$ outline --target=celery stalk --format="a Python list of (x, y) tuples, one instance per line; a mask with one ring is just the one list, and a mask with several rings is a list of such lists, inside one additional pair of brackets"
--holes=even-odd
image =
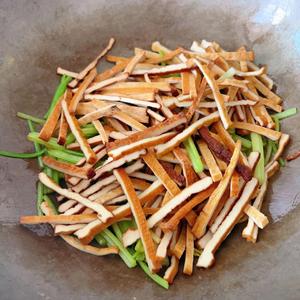
[(43, 125), (45, 122), (45, 120), (38, 118), (34, 116), (31, 116), (31, 115), (20, 112), (17, 112), (17, 117), (18, 117), (25, 120), (31, 121), (35, 123)]
[(297, 114), (298, 113), (298, 109), (296, 108), (290, 108), (282, 112), (278, 113), (272, 115), (273, 118), (278, 118), (276, 119), (280, 120), (291, 117)]
[(82, 158), (76, 155), (69, 154), (63, 151), (57, 150), (48, 150), (48, 152), (47, 152), (49, 156), (63, 160), (72, 164), (76, 164)]
[(191, 136), (183, 142), (186, 149), (188, 153), (188, 155), (191, 160), (195, 172), (200, 173), (202, 172), (204, 168), (201, 158), (197, 149)]
[(238, 140), (240, 140), (242, 144), (243, 147), (247, 149), (252, 149), (252, 145), (251, 141), (234, 133), (233, 135), (232, 133), (232, 137), (235, 142)]
[(23, 159), (36, 158), (42, 155), (45, 151), (45, 149), (43, 149), (38, 152), (28, 153), (20, 153), (9, 151), (0, 151), (0, 158), (1, 156), (5, 157), (14, 158)]
[(66, 89), (68, 84), (72, 79), (70, 76), (63, 75), (61, 78), (60, 82), (56, 90), (49, 108), (47, 112), (44, 117), (46, 118), (50, 115), (59, 99), (64, 93)]
[(265, 165), (267, 165), (270, 160), (272, 152), (272, 142), (273, 141), (269, 140), (267, 142), (265, 154)]
[(142, 261), (138, 261), (138, 263), (144, 272), (154, 281), (159, 285), (164, 288), (167, 289), (169, 288), (169, 283), (164, 279), (160, 276), (156, 274), (151, 272), (146, 263)]
[[(28, 125), (30, 132), (35, 132), (35, 128), (31, 120), (27, 120)], [(42, 158), (40, 155), (37, 159), (38, 161), (39, 167), (42, 169), (44, 166), (42, 159)], [(34, 142), (33, 141), (34, 147), (36, 151), (37, 152), (41, 150), (41, 146), (38, 143)]]
[(122, 259), (129, 268), (132, 268), (136, 266), (136, 261), (132, 256), (129, 251), (125, 248), (121, 242), (109, 229), (106, 229), (104, 230), (95, 237), (96, 241), (98, 236), (99, 235), (104, 238), (109, 246), (116, 246), (119, 250), (119, 254)]
[(256, 151), (260, 153), (260, 157), (254, 172), (254, 178), (255, 176), (258, 180), (260, 184), (264, 184), (263, 183), (265, 179), (264, 162), (264, 152), (263, 143), (261, 135), (260, 135), (256, 133), (251, 133), (252, 147), (253, 151)]

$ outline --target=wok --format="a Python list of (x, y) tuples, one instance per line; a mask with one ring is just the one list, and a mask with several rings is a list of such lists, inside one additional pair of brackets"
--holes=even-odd
[[(32, 146), (25, 138), (28, 131), (25, 121), (15, 119), (15, 113), (20, 111), (42, 116), (48, 105), (58, 80), (55, 72), (57, 65), (77, 72), (93, 59), (111, 36), (116, 37), (117, 43), (112, 53), (129, 56), (134, 46), (148, 48), (153, 40), (158, 40), (170, 47), (182, 45), (188, 47), (193, 40), (216, 40), (226, 49), (233, 50), (243, 44), (255, 50), (257, 63), (267, 64), (272, 78), (277, 82), (279, 94), (283, 97), (286, 107), (298, 106), (300, 90), (300, 2), (295, 0), (233, 1), (176, 1), (99, 1), (93, 0), (79, 1), (63, 0), (20, 1), (0, 0), (0, 36), (1, 40), (0, 55), (0, 88), (1, 94), (0, 117), (0, 148), (18, 151), (32, 151)], [(0, 159), (0, 299), (7, 299), (225, 299), (299, 299), (300, 293), (300, 205), (300, 159), (288, 164), (272, 179), (263, 209), (271, 221), (267, 228), (259, 233), (259, 241), (256, 245), (245, 242), (241, 237), (241, 227), (237, 226), (216, 255), (216, 265), (210, 270), (195, 269), (192, 277), (180, 275), (168, 292), (150, 282), (140, 269), (129, 270), (118, 257), (94, 257), (71, 248), (58, 238), (52, 237), (40, 228), (37, 233), (18, 225), (19, 215), (35, 214), (35, 183), (38, 170), (35, 162), (7, 159)], [(293, 142), (288, 151), (298, 150), (300, 146), (299, 129), (299, 116), (283, 121), (283, 130), (291, 134)]]

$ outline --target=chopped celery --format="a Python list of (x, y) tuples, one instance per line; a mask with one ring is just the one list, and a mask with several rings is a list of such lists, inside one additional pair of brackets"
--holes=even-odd
[(240, 140), (242, 144), (243, 147), (247, 149), (252, 149), (252, 145), (251, 141), (234, 133), (233, 135), (232, 133), (232, 137), (235, 142), (238, 140)]
[[(92, 137), (98, 134), (98, 132), (94, 126), (90, 126), (92, 127), (81, 128), (82, 131), (85, 137), (88, 138)], [(74, 137), (73, 133), (69, 133), (66, 139), (66, 145), (67, 145), (74, 142), (75, 141), (75, 137)]]
[(99, 245), (103, 247), (106, 246), (107, 246), (107, 242), (106, 241), (101, 235), (97, 235), (97, 236), (96, 240)]
[(280, 122), (278, 117), (273, 117), (273, 118), (275, 125), (275, 129), (276, 131), (280, 131)]
[(122, 220), (124, 221), (120, 221), (118, 224), (122, 232), (123, 233), (124, 233), (130, 228), (135, 228), (134, 226), (134, 222), (133, 224), (132, 220)]
[(197, 149), (191, 136), (188, 138), (183, 142), (186, 149), (188, 153), (188, 155), (191, 160), (195, 172), (200, 173), (202, 172), (204, 168), (201, 158)]
[[(48, 177), (52, 178), (53, 174), (52, 171), (54, 171), (50, 168), (46, 166), (44, 169), (44, 171)], [(45, 186), (44, 187), (44, 194), (47, 194), (52, 193), (52, 190), (49, 188)]]
[(278, 160), (279, 163), (281, 167), (284, 167), (286, 162), (281, 156)]
[(28, 153), (20, 153), (9, 151), (0, 151), (0, 157), (2, 156), (6, 157), (22, 159), (36, 158), (42, 155), (45, 151), (45, 149), (43, 149), (38, 152)]
[(102, 236), (106, 241), (109, 246), (116, 246), (119, 250), (119, 254), (120, 256), (128, 267), (131, 268), (135, 267), (136, 265), (136, 261), (130, 253), (123, 245), (119, 239), (108, 229), (105, 229), (94, 238), (97, 240), (98, 235)]
[(49, 108), (47, 112), (44, 117), (46, 118), (50, 115), (59, 99), (64, 93), (66, 89), (68, 84), (72, 79), (72, 77), (64, 75), (61, 78), (60, 82), (56, 90)]
[(138, 261), (138, 263), (144, 272), (154, 281), (159, 285), (164, 288), (167, 289), (169, 288), (169, 285), (167, 281), (160, 276), (156, 274), (151, 272), (146, 263), (142, 261)]
[[(27, 120), (28, 125), (30, 132), (35, 132), (35, 128), (31, 120)], [(40, 145), (38, 144), (39, 143), (33, 142), (35, 150), (36, 150), (36, 152), (40, 151), (42, 149)], [(37, 156), (38, 163), (40, 168), (43, 168), (44, 166), (42, 159), (42, 158), (40, 155), (38, 158)]]
[(49, 156), (57, 158), (73, 164), (79, 163), (77, 162), (82, 158), (76, 155), (69, 154), (63, 151), (57, 150), (48, 150), (47, 152)]
[(135, 252), (133, 255), (134, 258), (138, 261), (145, 261), (145, 253), (143, 252)]
[(139, 239), (136, 244), (134, 249), (135, 249), (136, 252), (140, 252), (143, 253), (144, 251), (144, 249), (141, 239)]
[(159, 50), (158, 52), (162, 58), (163, 56), (164, 58), (165, 52), (163, 50)]
[(44, 200), (48, 205), (49, 207), (50, 205), (52, 212), (53, 210), (53, 213), (57, 215), (58, 213), (58, 212), (57, 208), (55, 204), (49, 196), (45, 195), (44, 196), (43, 198)]
[(272, 143), (274, 143), (273, 141), (269, 140), (267, 142), (265, 154), (265, 165), (267, 165), (270, 160), (272, 152)]
[(120, 241), (122, 240), (122, 235), (123, 235), (121, 230), (117, 223), (113, 223), (115, 224), (112, 224), (112, 227), (115, 234)]
[(39, 144), (43, 145), (48, 148), (59, 150), (65, 150), (65, 148), (57, 143), (56, 139), (52, 138), (47, 142), (43, 140), (38, 137), (39, 134), (36, 132), (32, 132), (28, 134), (27, 139), (30, 141), (35, 142)]
[(43, 125), (46, 122), (44, 121), (46, 120), (42, 119), (26, 114), (21, 112), (17, 112), (17, 116), (22, 119), (34, 122), (35, 123)]
[(252, 147), (253, 151), (256, 151), (260, 153), (260, 157), (254, 172), (254, 175), (258, 180), (260, 184), (264, 184), (263, 183), (265, 179), (264, 162), (264, 151), (262, 139), (261, 135), (260, 135), (256, 133), (251, 133)]
[(32, 132), (28, 134), (27, 139), (30, 141), (35, 142), (39, 144), (43, 145), (47, 148), (61, 151), (65, 152), (67, 154), (75, 155), (79, 157), (83, 157), (84, 156), (82, 152), (66, 149), (65, 147), (58, 144), (57, 143), (57, 139), (55, 138), (49, 138), (51, 139), (47, 142), (46, 142), (38, 137), (38, 133), (36, 132)]
[(276, 119), (280, 120), (291, 117), (297, 114), (298, 113), (298, 109), (296, 108), (290, 108), (282, 112), (278, 113), (272, 115), (273, 118), (278, 118)]
[(55, 183), (59, 184), (59, 172), (57, 170), (53, 169), (52, 172), (52, 178)]
[(37, 187), (37, 203), (36, 201), (37, 211), (38, 215), (41, 216), (43, 215), (43, 213), (40, 206), (43, 201), (44, 201), (43, 196), (44, 196), (43, 193), (44, 193), (43, 188), (43, 184), (39, 181), (38, 180)]

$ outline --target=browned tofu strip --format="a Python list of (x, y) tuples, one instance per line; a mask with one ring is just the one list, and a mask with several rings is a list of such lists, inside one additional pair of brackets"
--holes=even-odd
[(217, 188), (211, 195), (207, 203), (204, 207), (197, 219), (196, 223), (193, 227), (193, 233), (197, 238), (201, 238), (205, 234), (206, 228), (212, 217), (223, 195), (226, 190), (236, 166), (238, 161), (239, 154), (241, 147), (241, 143), (242, 142), (238, 141), (235, 148), (234, 152), (231, 158), (230, 163), (227, 168), (224, 175)]
[(124, 192), (127, 197), (130, 207), (138, 228), (142, 242), (144, 247), (146, 259), (150, 270), (152, 272), (156, 271), (159, 267), (158, 260), (157, 262), (156, 255), (155, 246), (149, 229), (147, 223), (145, 215), (142, 206), (131, 181), (124, 169), (118, 169), (113, 171)]
[(92, 164), (97, 160), (97, 156), (91, 148), (87, 141), (83, 135), (83, 134), (78, 123), (77, 119), (70, 113), (66, 102), (63, 99), (62, 104), (62, 108), (67, 121), (70, 128), (80, 146), (80, 147), (86, 158), (87, 162)]
[(78, 89), (71, 100), (69, 105), (69, 109), (71, 113), (75, 113), (78, 104), (83, 98), (83, 96), (86, 90), (90, 84), (91, 84), (95, 77), (97, 73), (96, 69), (92, 69), (89, 74), (88, 74), (84, 80), (80, 85)]
[(39, 138), (45, 141), (47, 141), (50, 139), (54, 132), (60, 116), (61, 112), (61, 104), (63, 99), (66, 98), (67, 92), (59, 99), (59, 100), (54, 107), (52, 112), (49, 116), (42, 128), (39, 134)]
[(194, 251), (194, 237), (190, 227), (188, 226), (187, 225), (186, 232), (186, 241), (185, 260), (183, 269), (183, 273), (188, 275), (192, 275), (193, 269)]
[(95, 172), (91, 166), (81, 167), (76, 166), (65, 162), (59, 161), (49, 156), (44, 156), (42, 159), (44, 164), (51, 168), (68, 175), (86, 179), (90, 179), (91, 178), (95, 175)]
[(258, 182), (256, 178), (252, 178), (249, 182), (246, 183), (245, 187), (241, 196), (234, 206), (231, 211), (217, 230), (210, 241), (206, 245), (197, 263), (197, 266), (207, 268), (213, 264), (214, 260), (214, 254), (219, 247), (223, 241), (229, 234), (239, 219), (241, 214), (249, 201), (250, 201), (252, 195), (257, 186)]

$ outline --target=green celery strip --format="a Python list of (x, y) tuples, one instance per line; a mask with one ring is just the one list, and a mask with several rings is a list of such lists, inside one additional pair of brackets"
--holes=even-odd
[(188, 155), (191, 160), (195, 172), (200, 173), (202, 172), (204, 168), (201, 158), (197, 149), (191, 136), (183, 142), (186, 149), (188, 153)]
[[(81, 129), (85, 137), (88, 138), (92, 137), (98, 134), (98, 132), (94, 126), (90, 127), (82, 128)], [(75, 137), (74, 137), (73, 133), (69, 133), (66, 139), (66, 145), (70, 145), (69, 144), (74, 142), (75, 141)]]
[(242, 144), (243, 147), (247, 149), (252, 149), (252, 145), (251, 141), (234, 133), (233, 135), (232, 133), (232, 137), (235, 142), (238, 140), (240, 140)]
[(13, 158), (23, 159), (36, 158), (42, 155), (45, 151), (45, 149), (43, 149), (38, 152), (28, 153), (19, 153), (8, 151), (0, 151), (0, 156), (8, 157)]
[(56, 216), (58, 213), (59, 215), (58, 210), (56, 206), (50, 197), (46, 195), (44, 195), (44, 198), (43, 196), (45, 202), (46, 202)]
[(120, 241), (122, 241), (122, 235), (123, 235), (121, 230), (118, 224), (117, 223), (113, 223), (115, 224), (112, 224), (112, 227), (115, 234)]
[(281, 156), (278, 160), (279, 163), (281, 167), (284, 167), (286, 163), (286, 162)]
[(291, 117), (297, 114), (298, 113), (298, 109), (296, 108), (290, 108), (282, 112), (278, 113), (272, 115), (273, 118), (278, 118), (278, 120), (280, 120)]
[(124, 220), (119, 222), (118, 223), (120, 230), (121, 228), (122, 233), (124, 233), (130, 228), (134, 228), (134, 224), (133, 224), (132, 220)]
[(100, 235), (98, 235), (96, 240), (99, 245), (103, 247), (107, 246), (107, 243), (105, 239)]
[(69, 163), (74, 164), (78, 163), (78, 162), (81, 158), (79, 156), (66, 153), (66, 152), (58, 150), (48, 150), (48, 152), (47, 152), (49, 156), (63, 160)]
[(275, 124), (275, 129), (276, 131), (280, 131), (280, 122), (278, 117), (273, 117), (273, 120)]
[(21, 112), (17, 112), (17, 117), (21, 118), (22, 119), (31, 121), (35, 123), (43, 125), (45, 122), (45, 120), (29, 115)]
[[(32, 121), (31, 120), (27, 120), (28, 125), (30, 132), (35, 132), (35, 128)], [(36, 152), (40, 151), (42, 149), (40, 145), (38, 143), (34, 142), (33, 142), (35, 150), (36, 150)], [(42, 159), (42, 158), (40, 155), (37, 159), (38, 161), (39, 167), (42, 169), (44, 166)]]
[(38, 137), (39, 133), (37, 132), (32, 132), (27, 135), (27, 139), (30, 141), (43, 145), (48, 148), (59, 150), (65, 150), (65, 148), (57, 143), (56, 139), (52, 138), (47, 142), (43, 140)]
[(108, 245), (111, 246), (116, 246), (119, 250), (119, 254), (120, 256), (128, 267), (131, 268), (135, 267), (136, 265), (136, 261), (130, 253), (123, 245), (119, 239), (108, 229), (106, 229), (102, 231), (102, 232), (95, 236), (96, 242), (97, 240), (98, 235), (102, 236), (107, 242)]
[(57, 170), (53, 169), (52, 172), (52, 178), (55, 183), (59, 184), (59, 172)]
[(269, 140), (267, 142), (265, 154), (265, 164), (266, 166), (269, 162), (271, 157), (272, 151), (272, 145), (273, 141)]
[(38, 180), (37, 187), (37, 203), (36, 201), (37, 211), (38, 215), (41, 216), (43, 215), (43, 213), (40, 206), (43, 201), (44, 201), (43, 197), (44, 189), (43, 184), (39, 181)]
[(64, 93), (66, 89), (68, 84), (72, 79), (70, 76), (63, 75), (61, 78), (60, 83), (57, 88), (53, 97), (52, 101), (48, 110), (44, 117), (46, 118), (50, 115), (59, 99)]
[(252, 147), (253, 151), (256, 151), (260, 153), (260, 157), (254, 172), (254, 175), (258, 180), (260, 184), (264, 184), (263, 183), (265, 179), (264, 162), (264, 152), (263, 143), (261, 135), (260, 135), (256, 133), (251, 133)]
[(151, 272), (148, 267), (146, 263), (142, 261), (138, 261), (138, 263), (144, 272), (154, 281), (159, 285), (164, 288), (167, 289), (169, 288), (169, 283), (164, 279), (160, 276), (156, 274)]
[[(44, 170), (43, 170), (46, 175), (51, 178), (52, 178), (53, 174), (52, 171), (54, 171), (50, 168), (46, 166), (45, 166)], [(47, 194), (52, 193), (52, 190), (49, 188), (45, 186), (44, 187), (44, 194)]]
[(134, 258), (138, 261), (145, 261), (145, 253), (143, 252), (135, 252), (133, 255)]
[(144, 249), (141, 239), (139, 239), (136, 244), (134, 249), (135, 249), (136, 252), (144, 253)]
[(62, 151), (68, 154), (75, 155), (81, 157), (83, 157), (84, 156), (82, 152), (75, 151), (67, 149), (65, 147), (58, 144), (57, 143), (57, 139), (55, 138), (49, 138), (51, 139), (47, 142), (46, 142), (38, 137), (38, 133), (36, 132), (32, 132), (28, 134), (27, 139), (30, 141), (35, 142), (39, 144), (43, 145), (47, 148), (51, 149), (58, 150)]

